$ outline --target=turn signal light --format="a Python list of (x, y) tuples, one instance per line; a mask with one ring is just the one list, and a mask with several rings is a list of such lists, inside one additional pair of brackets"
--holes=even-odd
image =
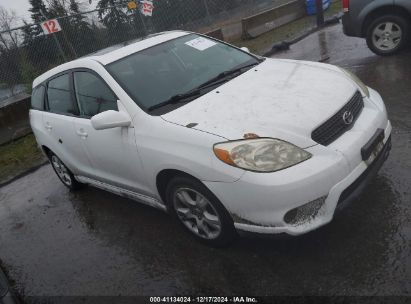
[(214, 148), (215, 155), (222, 161), (230, 165), (235, 165), (235, 164), (232, 160), (228, 151), (222, 149)]

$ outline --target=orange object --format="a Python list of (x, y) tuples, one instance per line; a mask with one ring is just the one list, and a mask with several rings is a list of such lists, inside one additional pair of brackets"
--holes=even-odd
[(216, 148), (214, 148), (215, 155), (222, 161), (226, 163), (231, 165), (235, 165), (230, 156), (229, 152), (225, 150)]
[(129, 1), (127, 5), (128, 9), (132, 10), (137, 8), (137, 5), (135, 1)]
[(252, 139), (259, 138), (259, 136), (257, 134), (253, 133), (248, 133), (244, 134), (244, 139)]

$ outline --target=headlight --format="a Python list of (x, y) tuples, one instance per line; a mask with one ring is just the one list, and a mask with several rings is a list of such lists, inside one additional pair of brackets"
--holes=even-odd
[(341, 71), (344, 73), (354, 81), (361, 90), (364, 96), (369, 97), (370, 97), (370, 93), (367, 86), (353, 73), (348, 70), (345, 69), (340, 67)]
[(258, 139), (254, 139), (234, 141), (216, 144), (214, 147), (214, 153), (220, 160), (230, 165), (238, 167), (246, 170), (260, 172), (272, 172), (287, 168), (311, 158), (311, 154), (296, 146), (287, 142), (281, 140), (268, 138), (260, 138)]

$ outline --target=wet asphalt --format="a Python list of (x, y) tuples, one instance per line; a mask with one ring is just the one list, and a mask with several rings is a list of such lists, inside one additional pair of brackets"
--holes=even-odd
[(90, 187), (75, 193), (69, 192), (59, 181), (49, 165), (0, 189), (0, 258), (22, 297), (46, 295), (147, 295), (151, 296), (184, 294), (223, 295), (411, 295), (411, 50), (393, 57), (382, 58), (374, 55), (366, 48), (364, 40), (344, 37), (339, 24), (312, 35), (292, 47), (289, 51), (274, 57), (319, 60), (345, 67), (357, 73), (366, 84), (378, 90), (385, 100), (393, 127), (391, 156), (360, 199), (337, 216), (332, 223), (316, 231), (300, 237), (286, 239), (242, 238), (226, 249), (208, 248), (194, 241), (170, 220), (166, 214), (123, 198)]

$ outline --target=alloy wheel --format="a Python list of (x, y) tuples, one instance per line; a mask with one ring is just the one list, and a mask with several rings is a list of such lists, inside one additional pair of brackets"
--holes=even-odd
[(72, 186), (72, 181), (69, 171), (66, 167), (57, 156), (53, 155), (51, 158), (51, 161), (52, 165), (56, 172), (59, 177), (64, 184), (69, 187)]
[(401, 27), (397, 24), (393, 22), (383, 22), (375, 27), (372, 33), (372, 40), (375, 47), (382, 51), (391, 51), (398, 47), (401, 42), (403, 34)]
[(174, 192), (173, 202), (175, 210), (180, 221), (193, 233), (201, 238), (210, 240), (215, 239), (220, 235), (222, 228), (222, 223), (217, 211), (206, 197), (200, 193), (190, 188), (179, 188)]

